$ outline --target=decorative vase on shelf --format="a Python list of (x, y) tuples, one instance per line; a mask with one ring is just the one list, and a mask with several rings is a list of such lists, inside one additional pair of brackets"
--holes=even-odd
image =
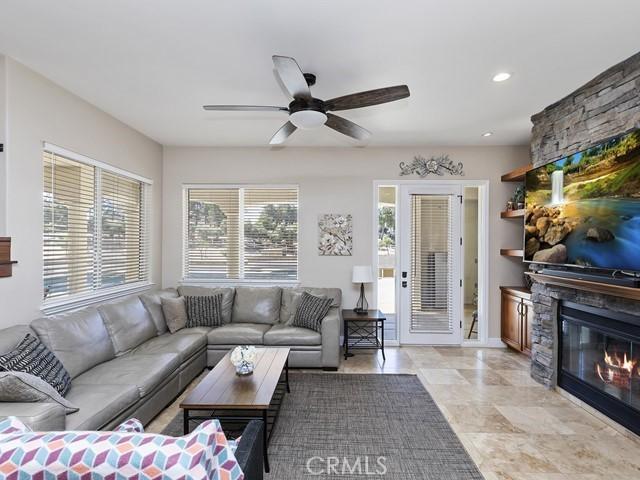
[(242, 376), (253, 374), (257, 353), (254, 346), (238, 346), (231, 352), (230, 361), (235, 367), (237, 375)]

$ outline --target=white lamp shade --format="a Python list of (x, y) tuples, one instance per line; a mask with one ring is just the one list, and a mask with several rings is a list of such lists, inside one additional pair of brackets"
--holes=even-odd
[(353, 268), (352, 283), (373, 283), (373, 279), (372, 268), (371, 266), (354, 266)]

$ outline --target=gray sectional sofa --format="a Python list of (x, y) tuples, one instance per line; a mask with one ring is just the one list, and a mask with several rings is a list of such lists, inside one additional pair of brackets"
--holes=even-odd
[[(78, 412), (65, 415), (63, 407), (55, 403), (16, 403), (0, 402), (0, 419), (13, 414), (37, 430), (89, 430), (110, 429), (132, 416), (146, 424), (171, 402), (207, 366), (212, 367), (232, 348), (238, 345), (290, 346), (291, 350), (289, 361), (291, 367), (337, 369), (340, 359), (339, 350), (341, 290), (335, 289), (264, 287), (209, 288), (203, 287), (179, 287), (179, 289), (165, 289), (63, 314), (37, 319), (29, 325), (19, 325), (0, 330), (0, 354), (10, 351), (29, 333), (37, 336), (60, 360), (72, 378), (72, 387), (65, 397), (79, 408)], [(223, 325), (213, 329), (202, 327), (186, 328), (172, 334), (168, 331), (161, 308), (161, 297), (210, 294), (223, 293)], [(322, 322), (321, 332), (291, 326), (297, 303), (303, 291), (333, 299), (332, 307)]]

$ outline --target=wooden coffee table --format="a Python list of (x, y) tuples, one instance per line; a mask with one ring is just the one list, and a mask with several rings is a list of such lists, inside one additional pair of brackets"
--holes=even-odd
[[(245, 422), (256, 419), (262, 419), (264, 423), (263, 440), (265, 471), (269, 473), (269, 467), (267, 450), (269, 438), (275, 424), (285, 390), (289, 393), (288, 358), (290, 347), (266, 347), (257, 349), (257, 359), (254, 371), (251, 375), (239, 376), (235, 373), (235, 367), (230, 363), (230, 351), (221, 360), (180, 404), (184, 415), (184, 433), (189, 433), (189, 421), (216, 418), (222, 421)], [(196, 415), (190, 415), (191, 411), (198, 411)]]

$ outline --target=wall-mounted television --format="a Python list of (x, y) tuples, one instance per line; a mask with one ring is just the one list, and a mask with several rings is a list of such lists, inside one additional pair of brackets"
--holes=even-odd
[(640, 130), (635, 130), (585, 150), (529, 171), (525, 180), (525, 204), (524, 239), (525, 261), (546, 264), (582, 267), (604, 270), (618, 270), (640, 272)]

